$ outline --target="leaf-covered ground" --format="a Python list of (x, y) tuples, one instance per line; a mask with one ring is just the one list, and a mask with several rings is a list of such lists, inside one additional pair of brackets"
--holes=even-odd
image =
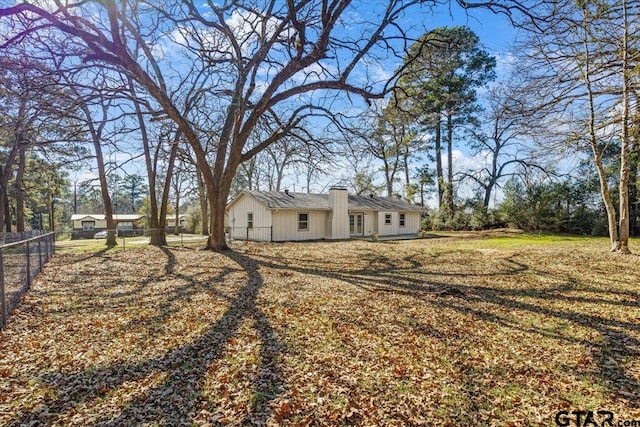
[(272, 244), (240, 243), (223, 255), (189, 248), (145, 248), (122, 251), (55, 255), (0, 334), (0, 425), (497, 425), (502, 426), (551, 425), (558, 410), (610, 410), (617, 420), (640, 420), (640, 257), (609, 254), (605, 240), (517, 237), (485, 238), (467, 237), (372, 243), (363, 241)]

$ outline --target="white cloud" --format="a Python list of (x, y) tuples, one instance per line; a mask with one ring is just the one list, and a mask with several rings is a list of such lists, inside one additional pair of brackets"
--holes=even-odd
[(509, 52), (505, 53), (499, 53), (495, 56), (496, 58), (496, 72), (499, 77), (504, 77), (510, 74), (513, 68), (517, 61), (517, 59), (513, 53)]

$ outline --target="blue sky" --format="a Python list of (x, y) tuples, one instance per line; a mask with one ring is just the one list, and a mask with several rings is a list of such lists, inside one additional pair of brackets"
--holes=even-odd
[[(517, 33), (505, 15), (498, 15), (482, 9), (473, 9), (467, 12), (454, 2), (449, 5), (442, 6), (431, 13), (425, 10), (422, 14), (415, 14), (405, 19), (406, 28), (412, 28), (413, 32), (412, 36), (417, 37), (435, 28), (445, 26), (467, 26), (478, 35), (485, 50), (490, 54), (496, 57), (498, 79), (506, 78), (510, 70), (510, 65), (513, 60), (512, 45)], [(479, 156), (474, 156), (467, 147), (462, 144), (456, 144), (453, 152), (454, 164), (454, 172), (476, 167), (485, 161)], [(342, 184), (346, 183), (353, 172), (345, 169), (325, 177), (313, 187), (311, 191), (321, 191), (325, 187), (338, 182)], [(298, 191), (304, 191), (304, 183), (295, 179), (295, 175), (291, 175), (283, 184), (290, 188), (294, 188)], [(465, 197), (473, 197), (473, 191), (467, 186), (457, 186), (458, 196)], [(437, 206), (435, 191), (427, 202), (433, 207)], [(384, 64), (391, 69), (386, 70), (389, 76), (399, 64)], [(425, 162), (420, 160), (414, 160), (412, 167), (414, 168)], [(394, 190), (398, 192), (402, 190), (400, 184), (396, 184)], [(376, 183), (382, 183), (382, 175), (378, 174)], [(501, 192), (497, 190), (496, 195), (497, 200), (501, 199)], [(372, 165), (372, 170), (377, 166)]]
[[(507, 71), (510, 58), (510, 45), (516, 35), (506, 16), (496, 15), (484, 10), (476, 9), (466, 12), (454, 2), (449, 5), (442, 6), (431, 13), (426, 10), (419, 14), (413, 14), (405, 19), (408, 28), (413, 28), (412, 36), (418, 37), (425, 32), (440, 26), (466, 25), (472, 29), (480, 38), (482, 44), (489, 53), (497, 57), (498, 64), (498, 73), (500, 78)], [(456, 168), (462, 168), (478, 162), (462, 147), (457, 147), (454, 157), (456, 162)], [(342, 172), (336, 171), (329, 176), (325, 177), (313, 187), (313, 190), (318, 191), (328, 182), (339, 180)], [(283, 185), (289, 188), (296, 188), (299, 192), (304, 184), (297, 179), (293, 172)], [(114, 153), (111, 155), (123, 161), (130, 157), (125, 153)], [(400, 64), (384, 64), (391, 67), (387, 72), (391, 72)], [(141, 166), (137, 172), (144, 174), (144, 170)]]

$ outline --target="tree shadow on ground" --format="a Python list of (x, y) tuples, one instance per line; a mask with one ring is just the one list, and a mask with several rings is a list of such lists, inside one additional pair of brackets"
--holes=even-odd
[[(321, 260), (322, 268), (315, 268), (315, 263), (301, 257), (298, 265), (288, 260), (264, 254), (255, 254), (261, 267), (276, 270), (287, 270), (306, 275), (335, 279), (369, 292), (382, 292), (418, 299), (420, 303), (455, 311), (483, 321), (520, 331), (531, 332), (566, 343), (579, 344), (585, 347), (598, 366), (591, 374), (594, 381), (605, 384), (613, 394), (628, 400), (633, 408), (640, 408), (640, 384), (633, 374), (623, 368), (627, 360), (640, 357), (640, 341), (634, 335), (640, 331), (640, 324), (608, 317), (602, 314), (568, 309), (563, 307), (577, 308), (582, 304), (597, 304), (614, 307), (637, 308), (640, 294), (622, 290), (610, 290), (611, 299), (590, 295), (598, 290), (590, 288), (576, 276), (564, 276), (555, 271), (545, 269), (545, 265), (536, 265), (534, 269), (516, 255), (505, 257), (494, 270), (488, 269), (482, 272), (468, 271), (462, 265), (459, 272), (426, 271), (424, 262), (412, 256), (396, 259), (373, 252), (359, 255), (365, 262), (364, 267), (348, 270)], [(510, 288), (497, 286), (468, 284), (471, 278), (482, 277), (498, 280), (509, 276), (512, 280), (525, 273), (529, 278), (531, 275), (563, 283), (558, 286), (534, 288)], [(520, 319), (503, 315), (512, 312), (524, 313), (567, 323), (571, 326), (565, 331), (549, 330), (524, 324)], [(572, 326), (598, 332), (601, 340), (587, 340), (571, 335)], [(425, 326), (429, 334), (438, 337), (440, 333)], [(565, 295), (579, 290), (583, 295)], [(554, 302), (566, 304), (561, 308), (555, 307)]]
[[(216, 411), (202, 395), (202, 388), (212, 362), (221, 358), (227, 344), (238, 332), (241, 324), (247, 319), (253, 319), (260, 339), (259, 371), (253, 382), (255, 394), (259, 396), (248, 410), (242, 423), (265, 424), (270, 415), (269, 403), (282, 392), (284, 386), (278, 360), (285, 347), (278, 340), (265, 315), (255, 303), (264, 281), (258, 271), (255, 260), (235, 252), (228, 252), (224, 254), (239, 265), (246, 275), (246, 282), (233, 297), (228, 308), (214, 324), (190, 343), (179, 347), (160, 356), (133, 363), (115, 363), (101, 368), (72, 373), (48, 372), (41, 377), (42, 384), (56, 390), (53, 396), (46, 398), (43, 404), (32, 410), (24, 412), (10, 423), (15, 426), (39, 422), (47, 424), (55, 423), (59, 414), (73, 412), (75, 407), (83, 406), (102, 399), (109, 393), (132, 381), (141, 381), (152, 376), (161, 376), (161, 380), (138, 395), (122, 409), (117, 416), (104, 416), (88, 425), (112, 426), (121, 425), (137, 425), (151, 422), (169, 426), (190, 425), (202, 410)], [(176, 269), (176, 259), (171, 250), (163, 249), (167, 257), (166, 274), (173, 274)], [(218, 278), (214, 277), (210, 282), (215, 283)]]

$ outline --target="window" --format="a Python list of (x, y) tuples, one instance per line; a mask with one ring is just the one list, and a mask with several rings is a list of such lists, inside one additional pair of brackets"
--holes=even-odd
[(82, 221), (82, 227), (83, 231), (93, 231), (95, 228), (95, 221)]
[(254, 213), (250, 212), (248, 213), (247, 214), (247, 228), (252, 229), (253, 227), (253, 214)]
[(298, 216), (298, 230), (301, 231), (308, 231), (309, 228), (308, 213), (299, 213)]
[(399, 216), (399, 227), (405, 227), (405, 213), (400, 213)]
[(390, 213), (386, 213), (385, 216), (385, 225), (391, 225), (392, 223), (392, 219), (391, 221), (392, 215)]

